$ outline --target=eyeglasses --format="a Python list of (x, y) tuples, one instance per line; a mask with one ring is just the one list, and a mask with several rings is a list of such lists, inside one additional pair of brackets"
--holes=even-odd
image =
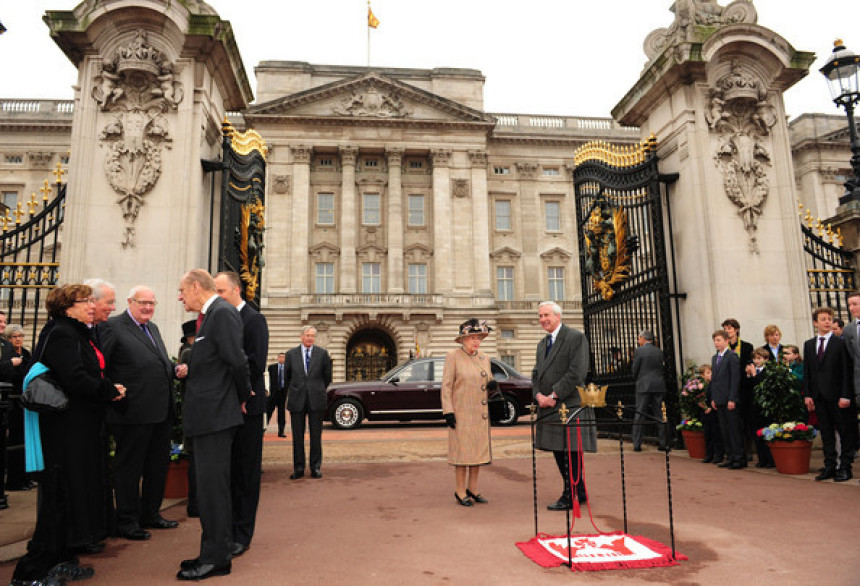
[(143, 301), (136, 299), (133, 298), (130, 300), (142, 306), (147, 307), (154, 307), (157, 305), (157, 301), (147, 301), (145, 300)]
[(74, 303), (81, 303), (94, 304), (95, 300), (92, 298), (83, 298), (81, 299), (76, 299)]

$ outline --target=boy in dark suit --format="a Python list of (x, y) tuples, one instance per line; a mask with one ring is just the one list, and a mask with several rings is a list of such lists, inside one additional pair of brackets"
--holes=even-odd
[(729, 334), (724, 330), (717, 330), (711, 335), (717, 352), (712, 359), (711, 406), (716, 410), (724, 447), (728, 456), (726, 461), (718, 466), (725, 468), (736, 469), (745, 468), (747, 464), (741, 432), (741, 423), (739, 414), (741, 369), (737, 354), (729, 349)]
[[(832, 326), (835, 310), (826, 307), (817, 309), (812, 313), (817, 336), (806, 341), (804, 345), (804, 376), (802, 386), (802, 394), (808, 410), (818, 415), (824, 455), (824, 469), (814, 480), (819, 481), (833, 478), (837, 483), (852, 479), (852, 467), (856, 442), (856, 408), (853, 385), (853, 367), (848, 348), (843, 338), (833, 335)], [(842, 452), (838, 468), (834, 428), (838, 430), (841, 440)]]

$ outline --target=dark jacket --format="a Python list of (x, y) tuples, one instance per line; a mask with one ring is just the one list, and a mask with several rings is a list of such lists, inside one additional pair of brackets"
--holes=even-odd
[(288, 390), (287, 401), (287, 409), (291, 412), (301, 412), (309, 408), (310, 411), (323, 411), (326, 406), (326, 389), (332, 380), (332, 365), (328, 352), (323, 348), (316, 345), (312, 346), (310, 364), (307, 375), (304, 370), (304, 346), (300, 345), (287, 351), (285, 365), (285, 384)]
[(817, 355), (817, 343), (818, 337), (811, 338), (804, 343), (804, 374), (802, 384), (802, 396), (836, 403), (841, 399), (849, 399), (854, 401), (853, 366), (847, 344), (843, 338), (831, 335), (826, 347), (823, 359), (819, 361)]
[(632, 366), (632, 373), (635, 378), (636, 383), (635, 390), (636, 394), (651, 393), (666, 393), (666, 385), (663, 376), (663, 352), (652, 343), (645, 343), (634, 350), (634, 356)]
[(740, 399), (741, 369), (739, 358), (731, 349), (727, 349), (723, 355), (719, 365), (717, 365), (718, 353), (712, 357), (712, 378), (710, 386), (710, 391), (711, 397), (714, 403), (719, 406), (727, 405), (728, 402), (733, 402), (739, 405)]
[(258, 415), (265, 412), (267, 405), (264, 375), (268, 350), (269, 333), (266, 319), (262, 314), (246, 303), (239, 312), (243, 325), (243, 348), (247, 358), (250, 375), (251, 387), (255, 395), (249, 399), (246, 405), (246, 415)]

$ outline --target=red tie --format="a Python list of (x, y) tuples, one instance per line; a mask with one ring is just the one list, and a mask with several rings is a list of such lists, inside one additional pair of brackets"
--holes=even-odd
[(823, 361), (825, 346), (825, 337), (819, 337), (819, 344), (817, 352), (817, 357), (819, 362)]
[(204, 318), (205, 313), (200, 313), (196, 321), (196, 331), (200, 331), (199, 330)]

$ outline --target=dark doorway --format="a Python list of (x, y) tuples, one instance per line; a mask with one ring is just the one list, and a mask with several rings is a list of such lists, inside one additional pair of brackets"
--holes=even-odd
[(396, 348), (393, 340), (386, 332), (376, 329), (364, 329), (354, 334), (350, 339), (347, 345), (346, 372), (346, 381), (358, 381), (379, 379), (387, 371), (396, 365)]

